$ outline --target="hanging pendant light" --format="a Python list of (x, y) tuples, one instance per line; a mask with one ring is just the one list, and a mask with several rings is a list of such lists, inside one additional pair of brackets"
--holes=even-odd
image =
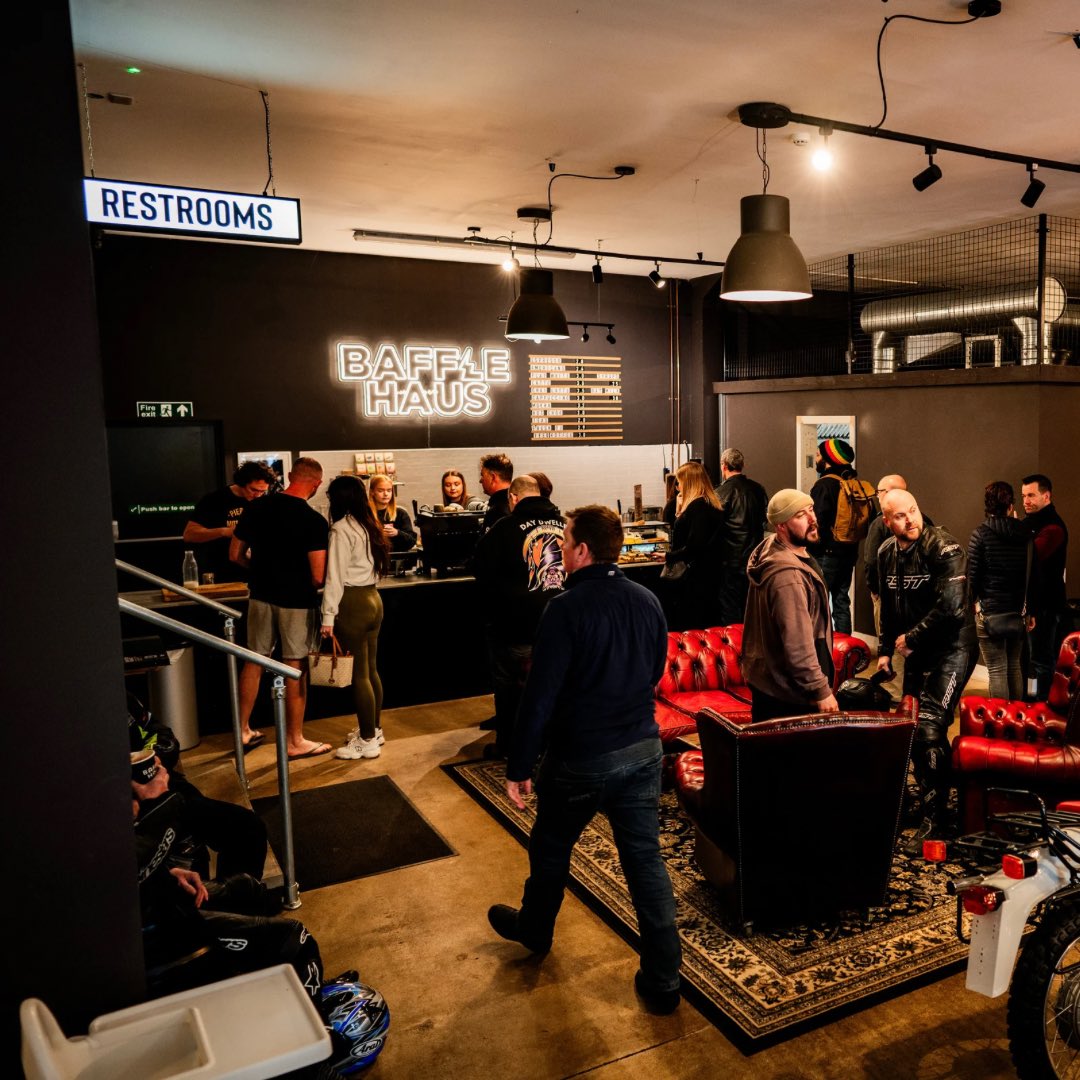
[(509, 311), (506, 324), (505, 335), (508, 341), (529, 340), (536, 342), (569, 339), (569, 334), (566, 317), (553, 295), (553, 275), (551, 271), (540, 268), (523, 268), (520, 272), (520, 292)]
[(812, 295), (806, 262), (790, 235), (790, 205), (787, 197), (767, 194), (770, 172), (767, 156), (767, 129), (782, 126), (786, 119), (776, 113), (777, 107), (768, 103), (750, 103), (739, 108), (741, 123), (758, 128), (755, 137), (756, 152), (762, 166), (763, 194), (741, 198), (741, 232), (725, 263), (720, 290), (720, 298), (746, 302), (771, 302), (807, 299)]
[(720, 296), (724, 299), (749, 302), (788, 301), (806, 299), (812, 296), (806, 262), (790, 235), (790, 201), (784, 196), (763, 194), (743, 197), (741, 201), (741, 234), (727, 258), (722, 277)]

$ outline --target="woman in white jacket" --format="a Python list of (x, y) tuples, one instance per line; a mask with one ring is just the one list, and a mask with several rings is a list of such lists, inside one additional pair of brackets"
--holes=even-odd
[(324, 638), (336, 633), (342, 643), (354, 656), (352, 686), (358, 726), (335, 754), (339, 759), (377, 758), (384, 740), (381, 725), (382, 687), (376, 666), (377, 639), (383, 616), (383, 604), (376, 588), (378, 578), (387, 574), (390, 562), (389, 544), (371, 509), (363, 483), (356, 476), (339, 476), (328, 486), (331, 526), (323, 600), (321, 633)]

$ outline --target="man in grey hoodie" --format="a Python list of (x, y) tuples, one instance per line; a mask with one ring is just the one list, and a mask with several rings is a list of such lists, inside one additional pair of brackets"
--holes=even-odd
[(749, 587), (744, 624), (742, 663), (743, 675), (753, 694), (752, 718), (753, 722), (805, 713), (838, 711), (838, 703), (832, 691), (832, 633), (828, 591), (820, 567), (806, 547), (818, 541), (818, 529), (812, 498), (794, 489), (781, 489), (769, 501), (766, 518), (775, 531), (753, 550), (747, 568)]

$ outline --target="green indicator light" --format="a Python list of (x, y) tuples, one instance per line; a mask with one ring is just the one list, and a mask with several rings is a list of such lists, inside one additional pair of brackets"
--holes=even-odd
[(130, 66), (125, 69), (126, 73), (133, 75), (141, 73), (141, 68), (134, 66)]

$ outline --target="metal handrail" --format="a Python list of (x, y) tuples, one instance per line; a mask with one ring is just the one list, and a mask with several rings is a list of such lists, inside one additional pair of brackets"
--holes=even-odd
[(158, 627), (175, 632), (188, 639), (262, 667), (274, 675), (272, 694), (277, 754), (279, 793), (282, 817), (283, 845), (284, 907), (291, 910), (301, 906), (295, 874), (295, 861), (290, 794), (290, 785), (285, 720), (285, 678), (298, 679), (302, 677), (301, 671), (162, 614), (118, 596), (119, 611)]
[(242, 617), (242, 612), (188, 589), (181, 585), (119, 559), (115, 559), (115, 565), (117, 569), (167, 589), (205, 606), (210, 607), (224, 615), (236, 618)]
[[(223, 632), (226, 640), (235, 644), (235, 620), (244, 617), (239, 611), (144, 569), (119, 559), (114, 559), (117, 569), (175, 592), (179, 595), (212, 609), (224, 616)], [(245, 791), (248, 787), (240, 720), (239, 683), (235, 657), (230, 654), (227, 658), (227, 666), (233, 734), (234, 740), (236, 770)]]

